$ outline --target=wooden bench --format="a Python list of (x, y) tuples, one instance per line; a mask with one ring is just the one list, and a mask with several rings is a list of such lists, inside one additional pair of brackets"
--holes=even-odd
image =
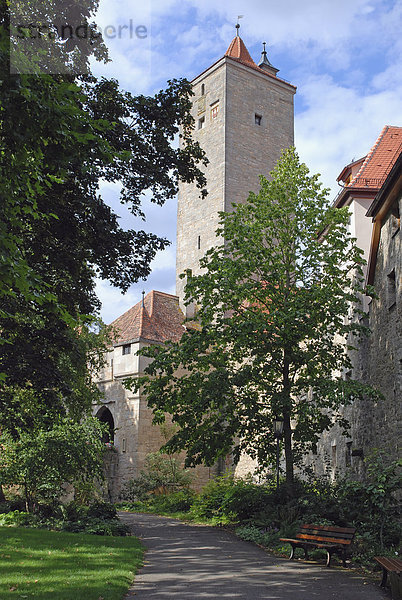
[(342, 556), (343, 567), (346, 567), (346, 551), (352, 542), (355, 534), (355, 528), (342, 528), (334, 526), (327, 526), (311, 524), (303, 524), (297, 534), (295, 539), (281, 538), (280, 540), (291, 544), (292, 550), (289, 558), (293, 560), (296, 548), (301, 547), (304, 551), (304, 558), (308, 559), (308, 550), (312, 548), (317, 548), (326, 550), (327, 554), (327, 561), (326, 566), (330, 567), (331, 558), (334, 553)]
[[(374, 560), (378, 562), (381, 566), (383, 570), (382, 580), (380, 586), (385, 587), (387, 581), (387, 577), (388, 573), (395, 574), (396, 580), (394, 586), (391, 580), (392, 598), (401, 598), (402, 584), (401, 574), (402, 572), (402, 560), (397, 558), (381, 557), (374, 557)], [(399, 589), (394, 589), (397, 587)]]

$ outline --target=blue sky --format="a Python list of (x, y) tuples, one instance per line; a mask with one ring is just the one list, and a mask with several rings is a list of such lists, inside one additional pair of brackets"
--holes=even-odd
[[(120, 37), (104, 36), (113, 62), (106, 65), (93, 64), (94, 74), (117, 78), (123, 88), (135, 93), (152, 94), (165, 86), (168, 79), (183, 77), (191, 79), (223, 55), (235, 34), (236, 17), (242, 14), (240, 34), (255, 61), (259, 59), (263, 41), (267, 41), (269, 61), (280, 70), (279, 76), (298, 86), (295, 101), (295, 144), (300, 155), (313, 173), (320, 173), (324, 184), (334, 196), (337, 190), (336, 178), (345, 164), (366, 154), (375, 141), (384, 125), (402, 126), (402, 0), (301, 0), (222, 0), (218, 2), (210, 0), (101, 0), (96, 22), (102, 27), (130, 25), (134, 33), (131, 38), (127, 27)], [(102, 303), (102, 318), (110, 322), (140, 300), (143, 288), (147, 292), (153, 289), (174, 293), (176, 205), (173, 201), (161, 208), (144, 200), (147, 223), (137, 222), (118, 201), (118, 186), (107, 184), (101, 187), (102, 195), (121, 217), (123, 226), (140, 227), (167, 237), (174, 243), (167, 250), (157, 256), (152, 266), (153, 272), (147, 281), (136, 284), (123, 296), (106, 282), (98, 282), (97, 291)], [(147, 37), (142, 29), (138, 30), (142, 38), (134, 35), (137, 26), (147, 27)]]

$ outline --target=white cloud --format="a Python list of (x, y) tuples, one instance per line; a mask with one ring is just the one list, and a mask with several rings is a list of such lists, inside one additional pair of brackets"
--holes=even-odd
[(155, 258), (151, 264), (152, 272), (155, 273), (158, 271), (163, 271), (167, 269), (175, 269), (176, 259), (175, 246), (171, 246), (166, 249), (157, 253)]
[(400, 125), (402, 121), (402, 85), (364, 95), (357, 90), (339, 85), (329, 76), (313, 77), (300, 86), (299, 91), (307, 108), (296, 117), (296, 145), (301, 157), (313, 172), (320, 172), (325, 186), (337, 191), (336, 178), (344, 166), (354, 158), (358, 158), (367, 154), (385, 125)]
[(104, 322), (111, 323), (116, 318), (121, 315), (139, 301), (141, 297), (136, 290), (130, 290), (124, 295), (118, 290), (112, 287), (107, 281), (97, 280), (96, 285), (96, 293), (102, 304), (101, 315)]

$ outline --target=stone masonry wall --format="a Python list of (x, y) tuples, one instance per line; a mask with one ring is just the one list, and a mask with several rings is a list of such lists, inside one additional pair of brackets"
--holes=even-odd
[[(218, 211), (231, 210), (233, 202), (246, 202), (250, 190), (259, 191), (259, 175), (263, 174), (267, 176), (275, 165), (283, 149), (293, 144), (293, 96), (295, 91), (292, 86), (236, 62), (224, 58), (217, 64), (196, 79), (193, 84), (194, 98), (192, 113), (196, 123), (194, 138), (204, 149), (209, 160), (206, 170), (208, 197), (204, 200), (199, 199), (199, 190), (193, 185), (181, 184), (178, 199), (176, 278), (176, 293), (182, 300), (185, 281), (178, 278), (188, 268), (195, 274), (199, 273), (198, 261), (208, 249), (217, 244), (215, 232), (218, 226)], [(261, 125), (256, 124), (256, 115), (261, 116)]]
[[(122, 355), (122, 346), (117, 346), (108, 354), (106, 367), (97, 375), (98, 385), (103, 394), (103, 398), (101, 403), (93, 407), (93, 415), (100, 415), (106, 407), (113, 416), (115, 430), (114, 441), (114, 449), (108, 451), (105, 462), (105, 468), (107, 477), (106, 492), (111, 501), (116, 501), (125, 482), (138, 476), (144, 465), (147, 454), (158, 451), (165, 441), (159, 427), (152, 424), (152, 412), (147, 406), (146, 398), (139, 393), (135, 394), (125, 388), (122, 384), (124, 378), (130, 376), (136, 376), (142, 373), (149, 359), (135, 355), (137, 350), (146, 344), (137, 342), (131, 344), (131, 354)], [(192, 471), (194, 489), (200, 489), (212, 477), (216, 474), (216, 469), (199, 466)], [(183, 454), (181, 462), (185, 463)]]
[[(402, 260), (402, 236), (400, 228), (396, 228), (394, 220), (390, 212), (383, 223), (377, 257), (374, 282), (377, 298), (371, 301), (365, 321), (371, 331), (370, 336), (360, 342), (358, 351), (352, 354), (353, 369), (351, 376), (369, 384), (381, 392), (385, 398), (377, 402), (369, 400), (357, 401), (351, 406), (344, 409), (344, 413), (351, 423), (350, 437), (341, 436), (336, 428), (325, 433), (319, 445), (317, 457), (310, 457), (310, 463), (318, 475), (324, 471), (326, 461), (332, 476), (349, 472), (361, 479), (365, 478), (365, 468), (364, 459), (376, 448), (383, 449), (390, 461), (401, 457), (400, 441), (402, 437)], [(402, 211), (402, 198), (399, 198), (399, 206)]]
[(198, 261), (208, 249), (216, 244), (215, 232), (218, 226), (218, 212), (224, 210), (225, 135), (225, 100), (226, 86), (225, 65), (222, 63), (211, 69), (206, 73), (197, 78), (193, 85), (194, 97), (192, 112), (195, 122), (194, 139), (199, 142), (206, 153), (209, 161), (206, 171), (208, 196), (203, 201), (200, 197), (200, 190), (193, 184), (180, 184), (178, 198), (177, 227), (176, 281), (176, 293), (182, 301), (185, 281), (179, 279), (179, 275), (187, 269), (191, 269), (195, 275), (199, 273)]
[[(227, 75), (226, 114), (225, 210), (230, 212), (233, 203), (246, 202), (250, 191), (258, 192), (260, 188), (259, 176), (263, 175), (267, 177), (276, 164), (283, 150), (294, 144), (294, 110), (293, 101), (295, 89), (277, 79), (248, 68), (230, 60), (227, 65)], [(261, 125), (256, 124), (256, 115), (261, 117)]]

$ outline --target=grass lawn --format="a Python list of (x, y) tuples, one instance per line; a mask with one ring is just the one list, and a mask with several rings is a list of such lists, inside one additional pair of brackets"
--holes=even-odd
[(142, 563), (143, 549), (139, 541), (133, 537), (116, 537), (79, 534), (33, 529), (0, 527), (0, 600), (18, 600), (35, 598), (42, 600), (121, 600), (131, 583), (138, 568)]

